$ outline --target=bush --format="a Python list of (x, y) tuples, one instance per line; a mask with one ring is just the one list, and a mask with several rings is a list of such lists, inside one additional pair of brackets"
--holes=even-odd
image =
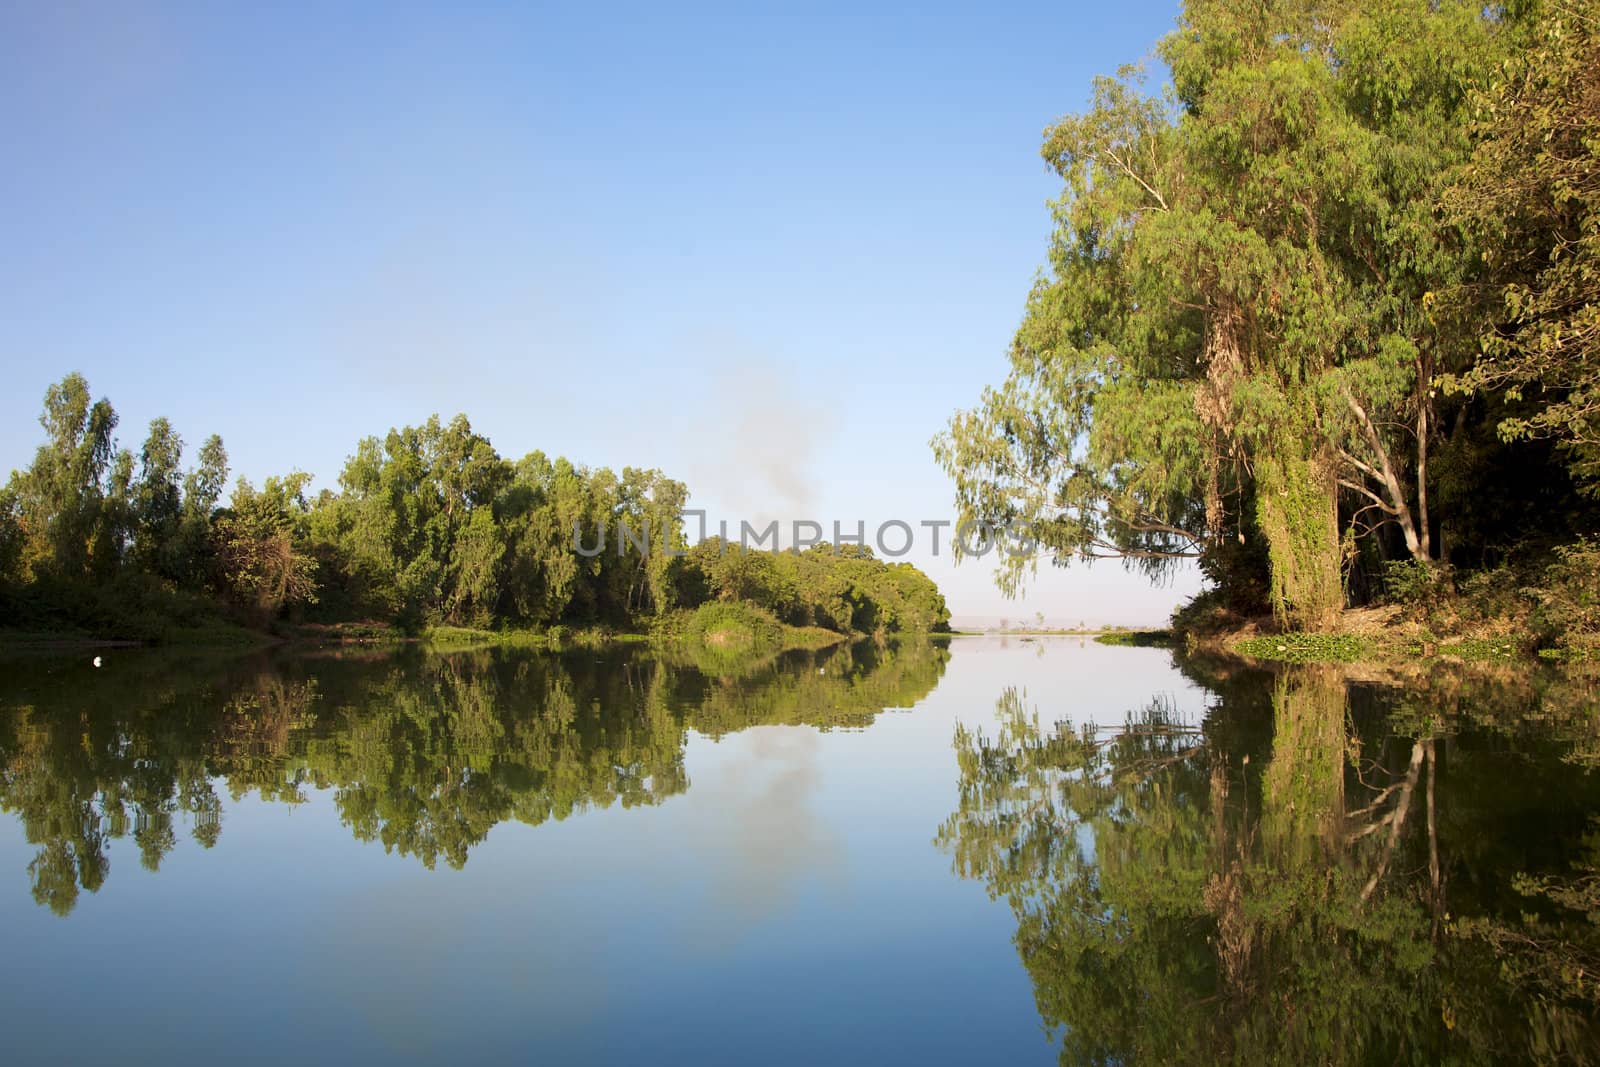
[(1600, 648), (1600, 541), (1585, 538), (1556, 550), (1556, 560), (1546, 568), (1541, 584), (1523, 590), (1535, 602), (1532, 624), (1541, 645), (1558, 649), (1571, 658), (1591, 658)]
[(155, 643), (172, 640), (192, 640), (206, 630), (229, 636), (235, 627), (217, 603), (200, 594), (175, 588), (172, 584), (147, 574), (126, 571), (105, 582), (42, 577), (25, 586), (7, 588), (0, 597), (0, 618), (11, 628), (91, 637)]
[(744, 650), (779, 644), (782, 632), (781, 624), (769, 612), (746, 603), (719, 601), (701, 605), (689, 618), (685, 631), (687, 635), (710, 647)]
[(1453, 571), (1447, 563), (1412, 559), (1389, 562), (1382, 570), (1384, 597), (1386, 601), (1420, 615), (1436, 610), (1454, 596), (1456, 592)]
[(1218, 589), (1212, 588), (1203, 591), (1175, 610), (1171, 617), (1171, 632), (1177, 637), (1187, 641), (1214, 634), (1230, 629), (1242, 622), (1242, 618), (1228, 607), (1226, 599)]

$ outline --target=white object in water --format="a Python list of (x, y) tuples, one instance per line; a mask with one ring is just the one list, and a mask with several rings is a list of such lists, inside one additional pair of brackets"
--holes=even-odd
[(102, 660), (100, 656), (94, 656), (92, 663), (95, 668), (99, 668), (102, 664)]

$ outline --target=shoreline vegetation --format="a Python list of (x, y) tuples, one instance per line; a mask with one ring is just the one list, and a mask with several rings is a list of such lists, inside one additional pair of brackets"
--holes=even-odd
[(1440, 661), (1579, 664), (1600, 661), (1600, 542), (1585, 538), (1535, 558), (1535, 564), (1507, 565), (1463, 573), (1437, 561), (1428, 567), (1392, 568), (1387, 591), (1364, 606), (1345, 608), (1321, 631), (1295, 631), (1269, 615), (1245, 616), (1224, 608), (1213, 595), (1203, 594), (1174, 614), (1172, 631), (1185, 648), (1227, 653), (1260, 660), (1389, 665)]
[(310, 495), (311, 476), (301, 471), (267, 479), (259, 489), (242, 477), (224, 501), (229, 459), (219, 436), (208, 438), (187, 470), (183, 442), (165, 418), (155, 418), (138, 453), (117, 443), (115, 409), (74, 372), (47, 390), (40, 422), (46, 438), (28, 469), (13, 472), (0, 497), (0, 646), (88, 645), (109, 640), (154, 644), (245, 646), (279, 642), (579, 645), (625, 640), (698, 646), (729, 655), (948, 631), (950, 614), (934, 582), (910, 563), (881, 561), (866, 545), (821, 543), (801, 551), (754, 548), (713, 536), (689, 545), (681, 523), (689, 488), (656, 470), (588, 468), (535, 451), (512, 463), (460, 415), (360, 440), (333, 488)]
[[(1045, 268), (1028, 294), (1005, 376), (932, 440), (934, 457), (954, 481), (959, 524), (1024, 522), (1055, 565), (1111, 559), (1158, 582), (1180, 567), (1198, 566), (1208, 589), (1172, 619), (1176, 644), (1270, 661), (1584, 663), (1600, 657), (1600, 86), (1600, 9), (1593, 0), (1549, 0), (1512, 6), (1414, 0), (1252, 7), (1187, 0), (1177, 28), (1155, 46), (1168, 81), (1156, 86), (1132, 66), (1095, 80), (1090, 105), (1047, 129), (1040, 152), (1062, 181)], [(1025, 589), (1035, 563), (1007, 558), (996, 576), (1009, 594)]]

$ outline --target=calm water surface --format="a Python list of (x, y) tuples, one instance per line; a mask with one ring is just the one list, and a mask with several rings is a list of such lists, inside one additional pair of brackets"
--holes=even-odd
[(0, 661), (0, 1003), (7, 1063), (199, 1062), (906, 1063), (1593, 1061), (1600, 882), (1600, 743), (1587, 679), (1501, 670), (1400, 688), (1354, 683), (1327, 667), (1268, 673), (1177, 663), (1169, 651), (1047, 639), (958, 638), (944, 645), (856, 646), (750, 664), (665, 658), (640, 650), (288, 656), (200, 661), (142, 652)]

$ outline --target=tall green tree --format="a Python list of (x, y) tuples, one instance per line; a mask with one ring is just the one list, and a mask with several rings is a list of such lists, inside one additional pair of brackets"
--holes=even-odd
[[(1092, 107), (1047, 130), (1043, 155), (1064, 181), (1047, 275), (1036, 284), (1012, 347), (1010, 376), (935, 440), (935, 455), (955, 480), (962, 519), (995, 523), (1027, 519), (1056, 560), (1113, 556), (1156, 573), (1187, 557), (1224, 565), (1227, 543), (1260, 538), (1270, 562), (1272, 603), (1278, 615), (1303, 628), (1325, 627), (1342, 606), (1341, 565), (1351, 540), (1394, 528), (1406, 554), (1425, 561), (1432, 556), (1427, 490), (1429, 446), (1438, 434), (1430, 387), (1435, 370), (1459, 361), (1460, 337), (1430, 311), (1436, 292), (1460, 280), (1459, 255), (1432, 207), (1449, 166), (1467, 154), (1463, 101), (1499, 48), (1496, 22), (1473, 3), (1388, 0), (1373, 4), (1280, 2), (1253, 6), (1190, 0), (1179, 27), (1159, 45), (1173, 82), (1160, 94), (1145, 93), (1136, 70), (1096, 81)], [(1012, 558), (1001, 576), (1003, 589), (1019, 590), (1029, 564)]]
[(221, 437), (214, 434), (206, 439), (198, 453), (198, 464), (184, 477), (180, 515), (180, 529), (182, 577), (189, 585), (202, 585), (211, 573), (215, 558), (214, 545), (211, 535), (213, 515), (217, 507), (229, 473), (228, 456)]
[(482, 621), (495, 607), (504, 534), (494, 520), (494, 502), (512, 480), (512, 469), (462, 415), (443, 425), (435, 415), (422, 426), (391, 430), (384, 440), (364, 438), (339, 479), (343, 493), (326, 534), (342, 547), (347, 569), (363, 600), (412, 623)]
[(116, 547), (103, 533), (104, 506), (115, 450), (113, 435), (118, 420), (109, 400), (92, 400), (88, 384), (81, 374), (72, 373), (47, 389), (40, 422), (47, 436), (27, 471), (12, 475), (23, 542), (23, 565), (28, 573), (77, 578), (88, 575), (92, 562), (104, 567), (113, 562), (104, 557)]
[(181, 535), (183, 512), (181, 463), (183, 442), (165, 417), (151, 421), (148, 434), (139, 454), (139, 472), (133, 495), (135, 530), (133, 547), (136, 560), (143, 569), (167, 578), (178, 579), (184, 572), (184, 547)]

